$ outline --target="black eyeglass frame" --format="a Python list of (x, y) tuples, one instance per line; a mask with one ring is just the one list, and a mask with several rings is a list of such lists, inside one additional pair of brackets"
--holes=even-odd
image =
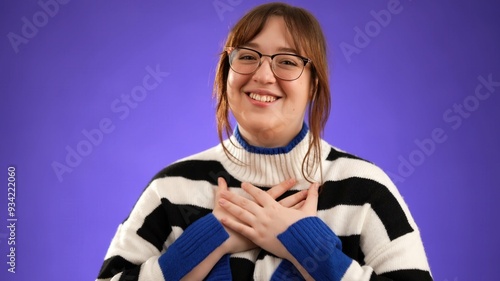
[[(241, 46), (237, 47), (226, 47), (225, 49), (228, 54), (228, 58), (229, 64), (232, 70), (240, 74), (247, 75), (255, 73), (260, 67), (262, 64), (262, 57), (267, 57), (271, 58), (271, 69), (274, 75), (278, 78), (285, 81), (293, 81), (299, 79), (302, 74), (307, 64), (310, 63), (312, 64), (312, 60), (310, 59), (297, 54), (289, 53), (278, 53), (271, 55), (262, 54), (262, 53), (254, 49), (246, 47), (242, 47)], [(290, 79), (285, 79), (281, 77), (276, 74), (272, 63), (274, 57), (275, 57), (279, 55), (285, 55), (294, 56), (300, 58), (303, 62), (304, 63), (301, 71), (297, 78)], [(242, 73), (237, 71), (233, 69), (231, 62), (232, 61), (231, 57), (231, 53), (235, 50), (237, 50), (238, 49), (244, 49), (255, 52), (259, 55), (259, 63), (255, 70), (249, 73)]]

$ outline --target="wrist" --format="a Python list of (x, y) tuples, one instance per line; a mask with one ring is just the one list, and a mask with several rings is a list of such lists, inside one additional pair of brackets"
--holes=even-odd
[(230, 249), (229, 240), (231, 239), (226, 239), (221, 245), (214, 250), (214, 254), (218, 256), (217, 257), (221, 258), (223, 256), (227, 254), (231, 254), (232, 253)]

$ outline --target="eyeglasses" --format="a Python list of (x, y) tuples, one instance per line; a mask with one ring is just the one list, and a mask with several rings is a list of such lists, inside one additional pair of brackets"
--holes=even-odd
[(246, 75), (254, 73), (262, 64), (262, 57), (271, 57), (271, 69), (275, 76), (283, 80), (290, 81), (298, 79), (301, 75), (307, 63), (312, 62), (311, 60), (296, 54), (281, 53), (270, 55), (266, 55), (252, 49), (244, 47), (228, 47), (226, 50), (229, 56), (229, 61), (231, 69), (237, 73)]

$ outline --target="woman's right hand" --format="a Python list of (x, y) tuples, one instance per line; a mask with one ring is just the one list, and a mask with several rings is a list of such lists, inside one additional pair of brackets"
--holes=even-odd
[[(221, 246), (225, 248), (225, 253), (238, 253), (253, 249), (257, 247), (254, 243), (240, 234), (230, 229), (225, 227), (230, 237)], [(228, 189), (226, 181), (222, 177), (218, 177), (218, 185), (215, 196), (213, 215), (220, 221), (223, 217), (235, 219), (235, 218), (219, 205), (219, 201), (221, 192)], [(302, 190), (283, 199), (279, 202), (282, 206), (290, 208), (299, 208), (303, 204), (307, 194), (307, 190)], [(289, 179), (269, 189), (267, 192), (269, 194), (275, 199), (282, 195), (296, 184), (295, 179)]]

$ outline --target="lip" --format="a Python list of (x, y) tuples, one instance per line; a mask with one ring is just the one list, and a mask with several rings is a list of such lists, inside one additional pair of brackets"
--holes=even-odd
[[(244, 93), (248, 98), (252, 104), (263, 107), (265, 106), (269, 106), (277, 102), (281, 97), (267, 90), (261, 89), (254, 89), (256, 90), (252, 90), (244, 91)], [(269, 102), (259, 101), (252, 98), (250, 96), (251, 93), (257, 94), (262, 96), (266, 96), (275, 97), (276, 99), (275, 101)]]

